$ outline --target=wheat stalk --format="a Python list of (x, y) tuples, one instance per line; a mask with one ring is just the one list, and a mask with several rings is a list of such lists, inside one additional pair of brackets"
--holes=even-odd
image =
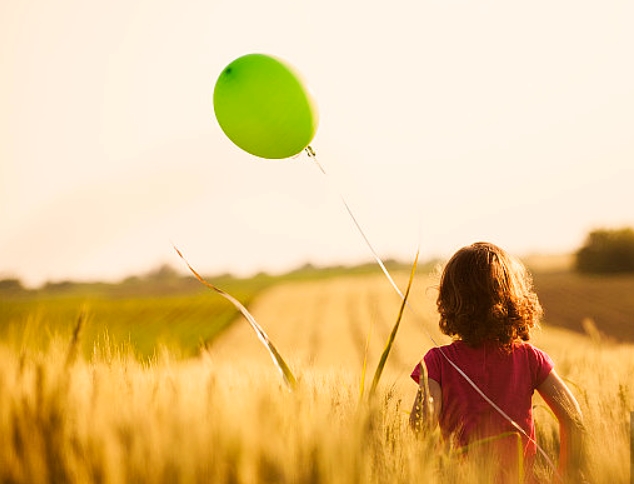
[(179, 249), (174, 246), (176, 252), (199, 282), (219, 294), (233, 304), (245, 318), (249, 323), (259, 339), (265, 347), (282, 376), (289, 389), (294, 389), (296, 384), (296, 380), (292, 372), (289, 367), (265, 332), (255, 319), (242, 303), (226, 292), (207, 281), (193, 268), (185, 258)]
[(86, 307), (81, 307), (77, 320), (76, 326), (75, 326), (69, 347), (67, 351), (64, 368), (68, 369), (76, 359), (77, 355), (79, 342), (80, 338), (80, 334), (85, 322), (87, 312)]

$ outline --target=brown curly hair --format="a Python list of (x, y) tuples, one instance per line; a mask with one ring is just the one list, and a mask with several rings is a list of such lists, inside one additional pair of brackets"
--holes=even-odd
[(445, 266), (441, 277), (437, 305), (440, 316), (439, 327), (444, 334), (460, 339), (470, 346), (478, 346), (487, 341), (494, 341), (509, 352), (515, 342), (530, 340), (530, 330), (536, 326), (543, 315), (543, 311), (533, 287), (532, 278), (522, 263), (494, 244), (483, 242), (478, 242), (457, 251)]

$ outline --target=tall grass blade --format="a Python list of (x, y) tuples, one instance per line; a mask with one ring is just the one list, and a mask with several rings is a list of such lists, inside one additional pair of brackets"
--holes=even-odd
[(403, 296), (397, 319), (390, 334), (384, 350), (382, 354), (374, 375), (370, 391), (370, 395), (373, 395), (378, 385), (388, 357), (394, 343), (395, 338), (401, 322), (405, 306), (406, 306), (416, 270), (419, 256), (420, 250), (417, 250), (416, 256), (412, 266), (408, 283), (405, 293)]
[(77, 356), (80, 339), (80, 334), (83, 327), (85, 323), (87, 315), (87, 310), (85, 306), (80, 309), (77, 321), (66, 356), (64, 368), (68, 369), (75, 361)]
[(368, 359), (369, 349), (373, 325), (371, 325), (368, 334), (365, 345), (363, 362), (361, 375), (360, 380), (360, 400), (363, 399), (365, 389), (365, 385), (367, 369), (367, 363)]
[(236, 307), (249, 323), (259, 339), (266, 348), (274, 363), (282, 375), (285, 382), (290, 389), (294, 389), (296, 385), (296, 380), (292, 372), (263, 329), (242, 303), (226, 292), (205, 280), (188, 262), (180, 251), (174, 246), (176, 252), (199, 282), (219, 294), (230, 302)]

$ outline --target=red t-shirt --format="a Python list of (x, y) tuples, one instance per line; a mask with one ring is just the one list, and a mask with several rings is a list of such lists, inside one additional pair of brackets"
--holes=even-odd
[[(454, 437), (461, 446), (478, 439), (517, 430), (484, 399), (446, 359), (451, 359), (478, 387), (488, 397), (521, 427), (534, 441), (535, 435), (531, 401), (534, 390), (546, 379), (554, 367), (552, 359), (544, 352), (527, 343), (517, 343), (509, 354), (493, 343), (486, 343), (479, 347), (471, 347), (460, 340), (449, 345), (431, 349), (424, 357), (429, 377), (439, 383), (442, 391), (442, 409), (439, 418), (439, 424), (444, 438)], [(524, 459), (532, 459), (536, 452), (535, 444), (524, 437)], [(420, 374), (420, 366), (417, 365), (411, 376), (418, 383)]]

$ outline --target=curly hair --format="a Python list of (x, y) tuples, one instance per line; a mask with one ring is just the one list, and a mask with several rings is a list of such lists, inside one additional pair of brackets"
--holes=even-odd
[(495, 342), (509, 352), (515, 342), (530, 340), (530, 330), (536, 326), (543, 315), (543, 311), (533, 287), (532, 278), (522, 263), (494, 244), (479, 241), (456, 252), (446, 265), (441, 276), (437, 305), (440, 316), (439, 327), (444, 334), (460, 339), (470, 346), (478, 346), (487, 341)]

